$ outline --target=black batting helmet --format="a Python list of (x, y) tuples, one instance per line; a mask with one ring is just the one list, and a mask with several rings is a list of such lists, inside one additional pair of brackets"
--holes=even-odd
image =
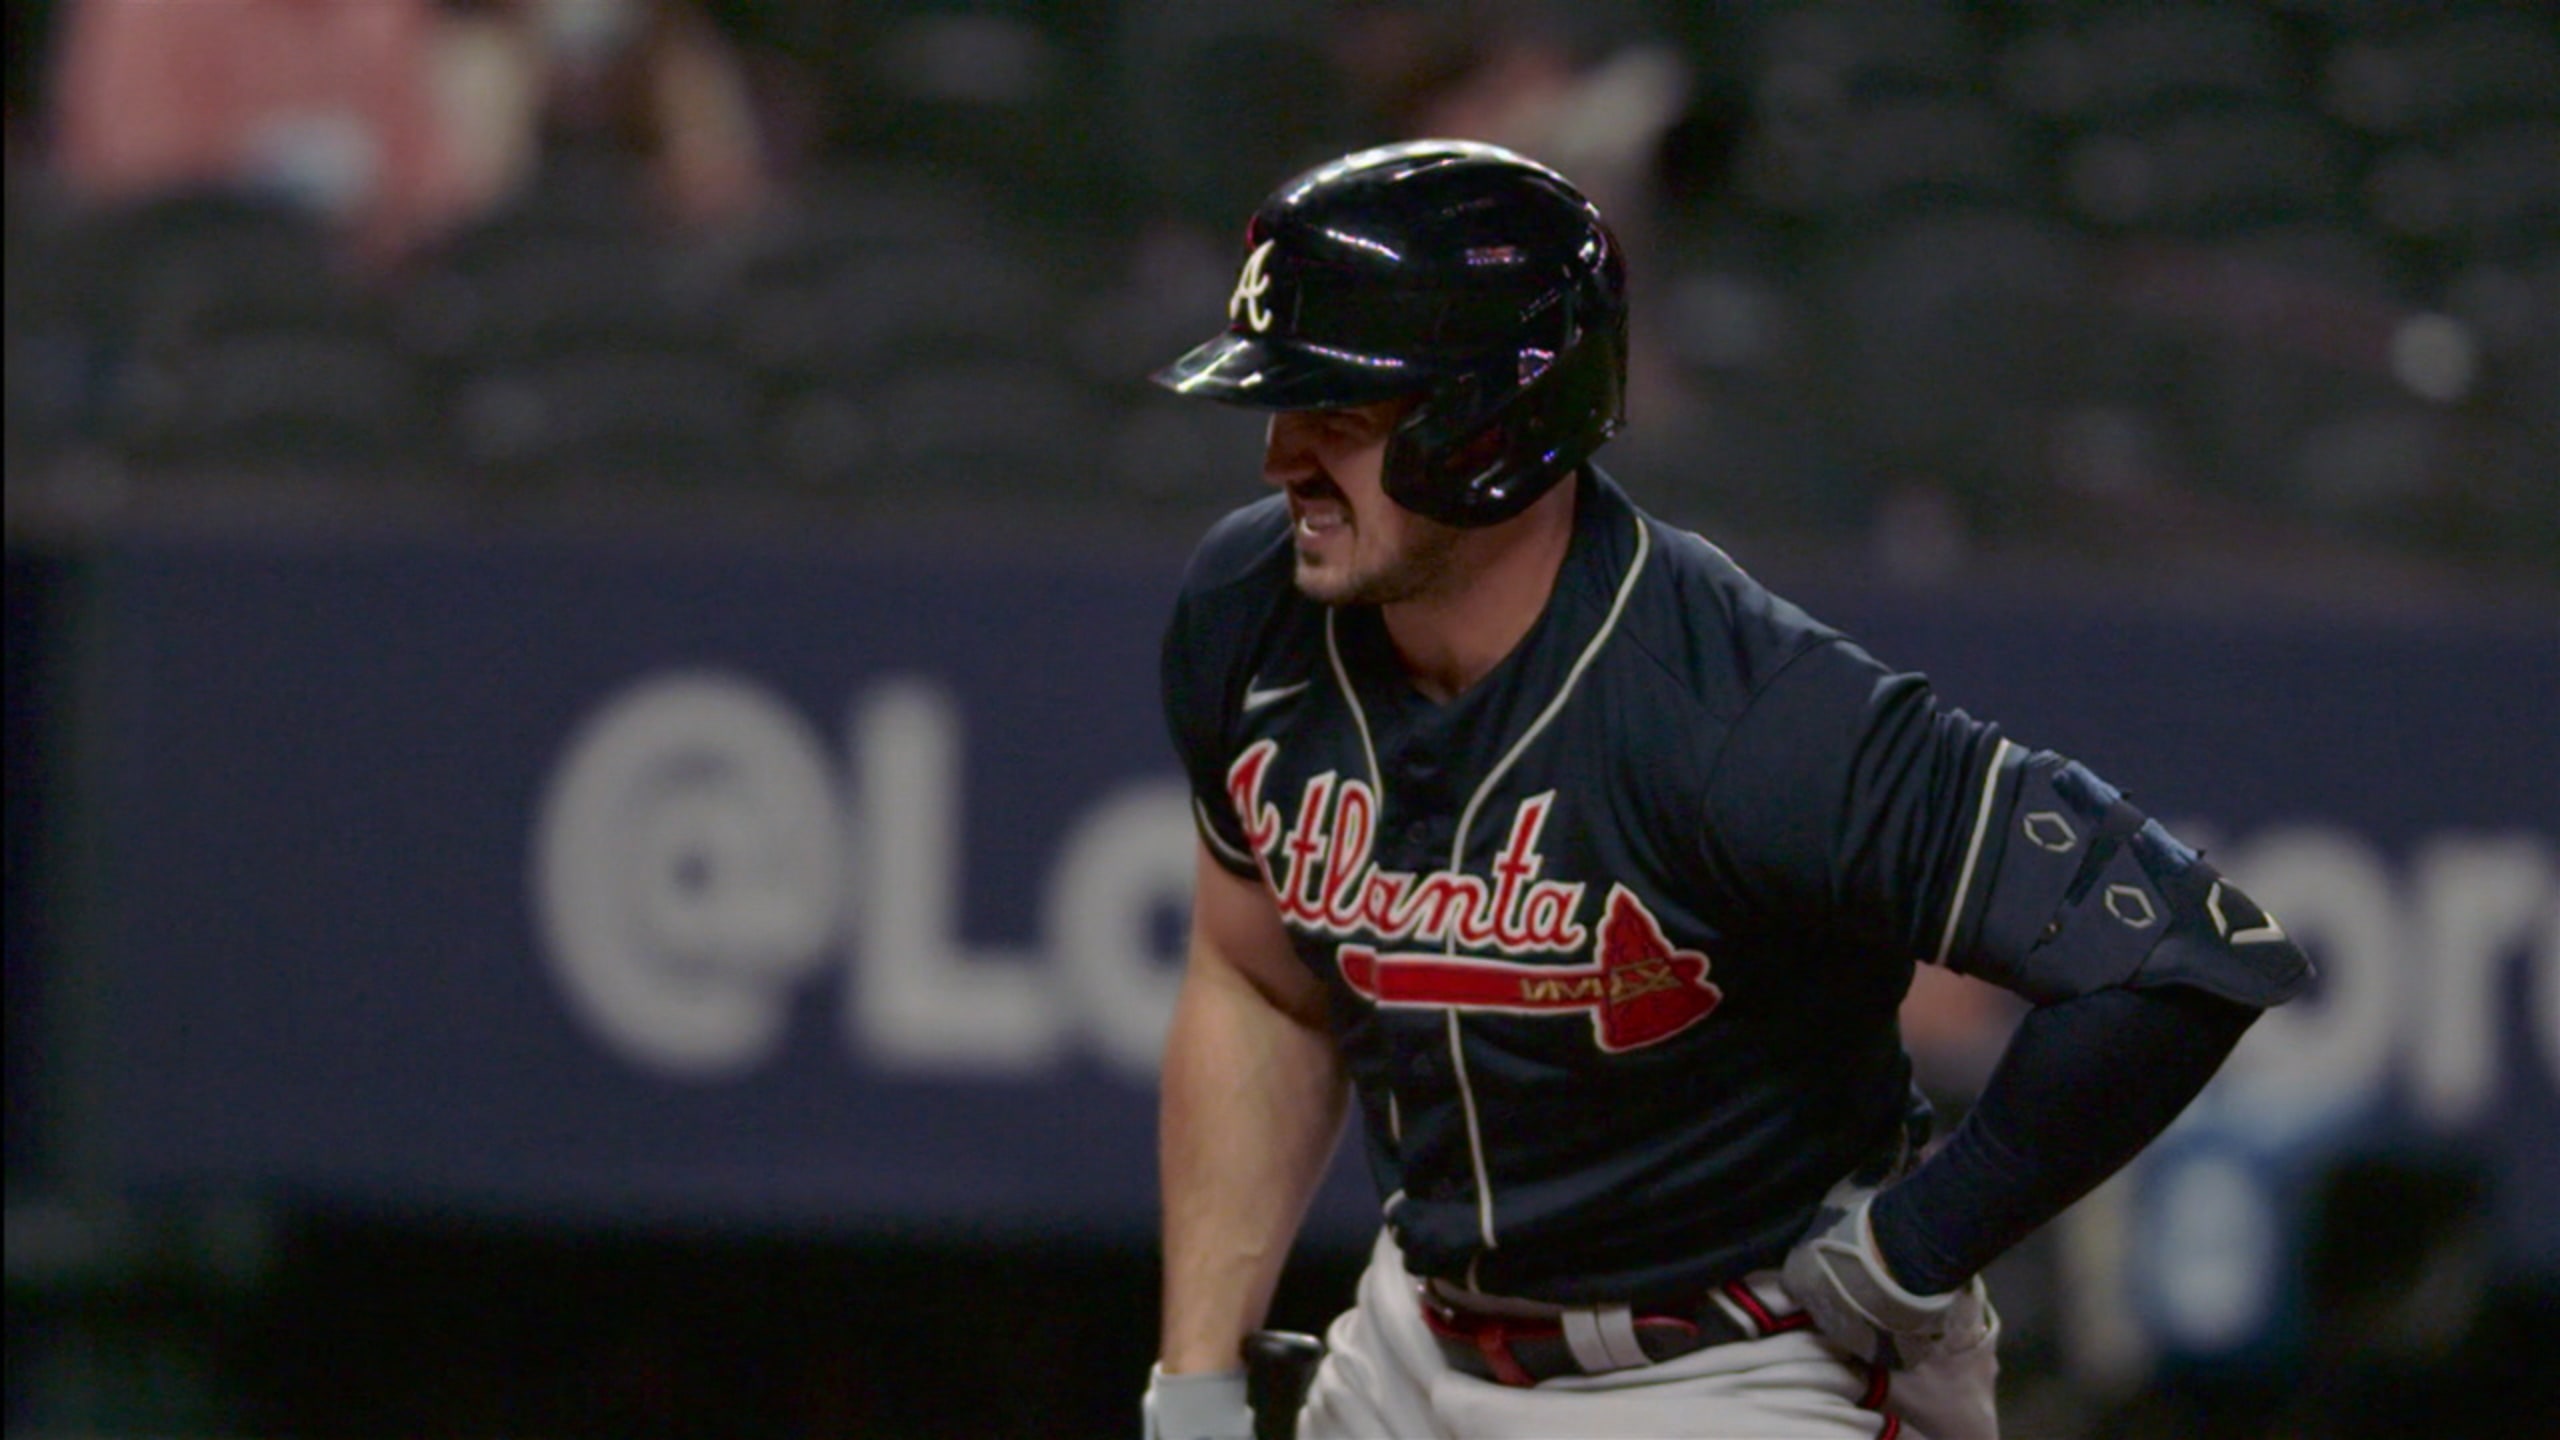
[(1252, 218), (1225, 331), (1152, 376), (1174, 392), (1271, 410), (1350, 407), (1413, 394), (1421, 400), (1388, 442), (1383, 487), (1398, 504), (1452, 526), (1487, 526), (1519, 513), (1579, 465), (1623, 425), (1627, 347), (1623, 263), (1617, 242), (1590, 201), (1553, 170), (1493, 145), (1433, 140), (1363, 150), (1304, 173), (1273, 192)]

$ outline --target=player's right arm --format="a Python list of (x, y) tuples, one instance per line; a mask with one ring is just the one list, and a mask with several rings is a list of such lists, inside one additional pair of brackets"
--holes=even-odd
[(1322, 983), (1299, 960), (1265, 886), (1220, 864), (1204, 842), (1199, 845), (1188, 961), (1163, 1058), (1160, 1126), (1164, 1266), (1160, 1368), (1165, 1374), (1236, 1369), (1244, 1336), (1261, 1324), (1304, 1211), (1331, 1158), (1345, 1115), (1347, 1086), (1328, 1026)]

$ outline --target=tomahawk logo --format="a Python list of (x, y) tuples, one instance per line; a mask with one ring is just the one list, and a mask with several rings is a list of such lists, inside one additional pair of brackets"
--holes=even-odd
[(1272, 281), (1264, 269), (1277, 240), (1266, 239), (1250, 253), (1231, 295), (1227, 311), (1230, 321), (1240, 318), (1257, 334), (1269, 330), (1273, 316), (1261, 306), (1261, 299), (1271, 287)]
[(1367, 947), (1344, 945), (1336, 952), (1344, 980), (1352, 989), (1382, 1006), (1424, 1006), (1530, 1015), (1588, 1014), (1599, 1049), (1616, 1054), (1668, 1040), (1704, 1020), (1722, 1001), (1721, 989), (1706, 979), (1711, 965), (1703, 953), (1674, 949), (1655, 917), (1625, 885), (1612, 885), (1591, 965), (1572, 967), (1544, 966), (1434, 954), (1380, 953)]

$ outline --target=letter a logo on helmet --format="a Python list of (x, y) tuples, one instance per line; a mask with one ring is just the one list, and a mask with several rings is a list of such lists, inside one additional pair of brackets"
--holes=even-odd
[(1271, 288), (1271, 279), (1265, 272), (1265, 265), (1277, 241), (1265, 240), (1250, 253), (1228, 303), (1228, 315), (1231, 322), (1240, 319), (1255, 333), (1268, 332), (1273, 317), (1261, 305), (1261, 299)]
[(1617, 242), (1589, 200), (1553, 170), (1491, 144), (1423, 140), (1354, 153), (1294, 177), (1263, 202), (1246, 229), (1247, 257), (1228, 303), (1227, 328), (1152, 377), (1173, 392), (1268, 410), (1341, 408), (1412, 396), (1418, 402), (1388, 441), (1383, 485), (1398, 504), (1447, 524), (1479, 527), (1514, 517), (1576, 469), (1623, 424), (1626, 347), (1623, 263)]

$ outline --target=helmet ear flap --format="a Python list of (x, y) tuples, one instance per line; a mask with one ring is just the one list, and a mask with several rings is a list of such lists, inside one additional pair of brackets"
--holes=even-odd
[(1398, 504), (1445, 524), (1466, 528), (1496, 524), (1520, 514), (1624, 427), (1625, 336), (1622, 316), (1585, 333), (1527, 383), (1514, 388), (1512, 361), (1506, 358), (1503, 374), (1480, 371), (1463, 376), (1431, 394), (1390, 438), (1382, 488)]
[(1427, 419), (1422, 427), (1400, 427), (1389, 443), (1384, 462), (1383, 487), (1391, 501), (1441, 523), (1463, 528), (1493, 523), (1508, 514), (1488, 516), (1484, 502), (1468, 503), (1471, 490), (1467, 482), (1497, 472), (1510, 450), (1510, 438), (1499, 417), (1451, 440), (1434, 440)]

